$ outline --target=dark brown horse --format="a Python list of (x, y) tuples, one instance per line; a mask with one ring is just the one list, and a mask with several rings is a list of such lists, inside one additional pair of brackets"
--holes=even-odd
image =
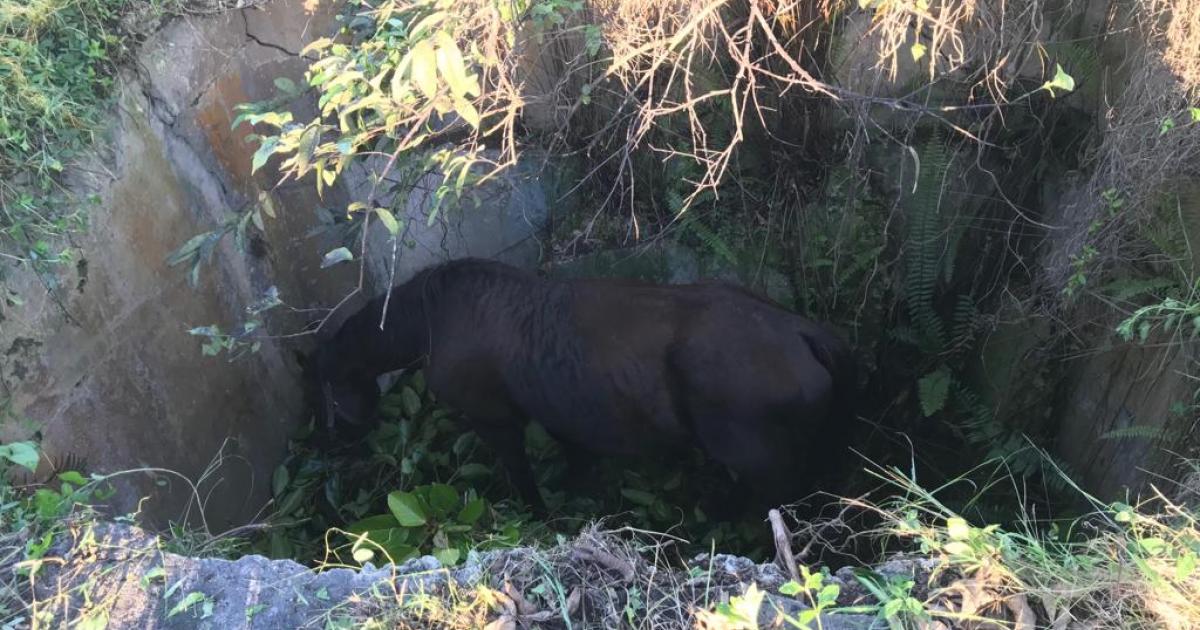
[(556, 439), (597, 455), (630, 455), (694, 444), (731, 469), (768, 501), (795, 500), (816, 474), (844, 456), (851, 425), (855, 378), (852, 356), (846, 345), (823, 327), (743, 289), (724, 284), (660, 285), (618, 280), (552, 280), (496, 262), (465, 259), (430, 267), (392, 291), (384, 328), (379, 328), (385, 296), (374, 298), (317, 350), (317, 363), (326, 421), (331, 428), (370, 424), (380, 395), (375, 378), (382, 373), (423, 365), (429, 389), (443, 402), (463, 413), (475, 431), (496, 450), (521, 497), (538, 510), (542, 505), (524, 449), (523, 430), (526, 420), (537, 420)]

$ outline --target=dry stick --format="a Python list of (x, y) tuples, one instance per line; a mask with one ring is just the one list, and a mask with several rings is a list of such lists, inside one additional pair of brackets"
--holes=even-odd
[(799, 574), (797, 566), (791, 547), (791, 535), (786, 526), (778, 509), (771, 509), (767, 515), (770, 522), (777, 554), (776, 559), (782, 562), (792, 580), (799, 581)]

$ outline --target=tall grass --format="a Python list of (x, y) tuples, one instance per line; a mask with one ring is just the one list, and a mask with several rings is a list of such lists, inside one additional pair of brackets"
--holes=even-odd
[(1025, 511), (1014, 527), (972, 523), (938, 499), (938, 492), (925, 489), (898, 469), (874, 469), (874, 473), (895, 491), (893, 498), (879, 504), (857, 503), (881, 516), (884, 524), (878, 534), (914, 543), (920, 551), (940, 560), (924, 607), (929, 621), (955, 627), (985, 618), (1007, 620), (1014, 628), (1200, 628), (1200, 573), (1197, 569), (1197, 554), (1200, 550), (1200, 522), (1194, 509), (1183, 502), (1188, 492), (1174, 498), (1154, 487), (1147, 498), (1131, 503), (1104, 503), (1067, 480), (1092, 509), (1087, 515), (1062, 522), (1048, 521)]

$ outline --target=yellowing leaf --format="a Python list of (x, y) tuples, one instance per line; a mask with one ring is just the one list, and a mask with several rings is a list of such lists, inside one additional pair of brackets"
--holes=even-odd
[(454, 105), (456, 113), (466, 122), (474, 128), (478, 128), (480, 123), (480, 116), (477, 110), (471, 102), (464, 99), (457, 99)]
[(955, 517), (947, 519), (946, 525), (948, 536), (954, 540), (964, 540), (968, 538), (970, 531), (970, 526), (964, 519)]
[(400, 223), (388, 209), (379, 207), (375, 208), (375, 212), (388, 231), (392, 236), (396, 236), (399, 232), (400, 228)]
[(303, 48), (300, 52), (300, 56), (304, 56), (315, 50), (322, 50), (332, 44), (333, 40), (327, 37), (322, 37), (315, 40)]
[(957, 556), (964, 556), (970, 554), (970, 547), (964, 542), (953, 542), (947, 543), (943, 548), (946, 553)]
[(912, 45), (910, 52), (914, 61), (918, 61), (926, 54), (927, 50), (927, 46), (923, 43), (917, 42)]
[(341, 262), (353, 260), (353, 254), (346, 247), (340, 247), (326, 253), (323, 257), (320, 267), (324, 269)]
[(1065, 72), (1060, 64), (1056, 64), (1056, 72), (1053, 78), (1045, 83), (1042, 88), (1050, 92), (1051, 96), (1055, 96), (1054, 90), (1059, 89), (1068, 92), (1073, 91), (1075, 87), (1075, 83), (1073, 77)]
[(436, 56), (438, 69), (451, 90), (451, 94), (457, 99), (461, 99), (469, 86), (464, 58), (453, 38), (442, 30), (435, 37), (437, 48)]
[(437, 81), (436, 54), (432, 43), (428, 40), (423, 40), (412, 49), (411, 70), (412, 80), (427, 98), (433, 99), (437, 92), (438, 85)]

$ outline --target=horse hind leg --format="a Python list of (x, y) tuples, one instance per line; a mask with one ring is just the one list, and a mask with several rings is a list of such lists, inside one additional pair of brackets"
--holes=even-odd
[(707, 454), (737, 474), (739, 482), (748, 492), (742, 495), (743, 507), (773, 507), (800, 499), (807, 482), (804, 478), (804, 445), (795, 443), (791, 432), (764, 413), (733, 412), (716, 405), (697, 405), (700, 409), (693, 408), (692, 416), (696, 435)]

